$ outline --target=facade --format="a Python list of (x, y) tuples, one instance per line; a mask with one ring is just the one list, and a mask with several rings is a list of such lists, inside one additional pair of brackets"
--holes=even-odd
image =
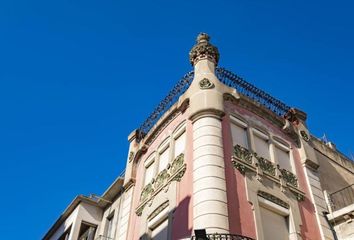
[(68, 207), (42, 239), (47, 240), (89, 240), (93, 239), (108, 240), (169, 239), (192, 239), (283, 240), (354, 239), (354, 229), (352, 221), (354, 213), (354, 163), (336, 150), (333, 144), (324, 142), (311, 135), (306, 125), (306, 113), (288, 106), (229, 71), (217, 66), (219, 58), (218, 48), (209, 43), (208, 35), (200, 34), (195, 45), (190, 52), (190, 60), (194, 70), (182, 78), (142, 125), (128, 136), (129, 144), (125, 173), (117, 178), (102, 196), (78, 196)]

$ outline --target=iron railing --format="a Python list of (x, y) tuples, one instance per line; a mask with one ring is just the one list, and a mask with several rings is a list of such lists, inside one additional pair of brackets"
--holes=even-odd
[(194, 71), (191, 71), (183, 76), (172, 89), (168, 94), (158, 105), (145, 121), (142, 124), (138, 129), (138, 133), (137, 140), (140, 141), (150, 130), (156, 123), (160, 118), (178, 99), (188, 88), (190, 85), (193, 79), (194, 75)]
[(291, 109), (286, 104), (275, 98), (270, 95), (264, 91), (247, 82), (242, 78), (231, 72), (223, 68), (216, 68), (216, 75), (221, 82), (228, 86), (236, 89), (240, 93), (247, 97), (248, 97), (264, 106), (275, 113), (279, 116), (283, 116)]
[(335, 211), (350, 205), (354, 204), (354, 184), (352, 184), (335, 192), (330, 194), (330, 198), (332, 202), (332, 209)]
[[(290, 110), (289, 106), (260, 89), (251, 84), (247, 82), (242, 78), (231, 72), (223, 68), (217, 67), (216, 70), (216, 75), (221, 82), (230, 87), (235, 88), (238, 92), (247, 97), (257, 102), (272, 111), (279, 116), (283, 116)], [(178, 99), (189, 87), (193, 79), (194, 75), (194, 71), (191, 71), (182, 77), (163, 100), (162, 100), (154, 110), (138, 129), (138, 134), (137, 138), (139, 142), (150, 130), (157, 122), (160, 118)]]
[(96, 238), (94, 239), (96, 240), (113, 240), (113, 238), (102, 235), (100, 235)]
[(191, 237), (191, 240), (255, 240), (252, 238), (240, 235), (232, 234), (227, 234), (215, 233), (213, 234), (206, 234), (207, 238), (206, 239), (202, 239), (198, 238), (198, 239), (194, 236)]

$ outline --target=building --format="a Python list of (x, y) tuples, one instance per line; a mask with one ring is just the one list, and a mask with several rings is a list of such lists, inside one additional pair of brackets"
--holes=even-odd
[[(327, 143), (312, 136), (306, 126), (306, 113), (288, 106), (229, 71), (217, 66), (219, 58), (218, 49), (210, 43), (208, 35), (200, 34), (195, 45), (190, 52), (190, 60), (194, 70), (183, 77), (138, 129), (129, 134), (129, 146), (125, 173), (117, 178), (102, 196), (77, 196), (46, 234), (43, 240), (112, 239), (120, 240), (157, 239), (196, 239), (195, 234), (203, 236), (206, 232), (209, 239), (265, 240), (304, 239), (312, 240), (323, 239), (353, 239), (354, 230), (352, 221), (354, 201), (353, 191), (354, 175), (354, 164), (336, 149), (333, 143)], [(345, 201), (341, 202), (343, 194), (337, 192), (345, 187)]]

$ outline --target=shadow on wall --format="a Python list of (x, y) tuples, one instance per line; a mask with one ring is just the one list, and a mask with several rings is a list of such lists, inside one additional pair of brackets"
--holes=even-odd
[(152, 229), (149, 229), (149, 233), (144, 234), (138, 239), (143, 240), (151, 240), (149, 239), (158, 240), (167, 240), (171, 239), (173, 240), (186, 239), (190, 239), (192, 234), (192, 228), (189, 226), (192, 225), (189, 221), (189, 211), (191, 202), (191, 198), (192, 197), (188, 196), (181, 201), (176, 208), (172, 209), (168, 214), (168, 218), (164, 218), (157, 220), (158, 224), (154, 225)]

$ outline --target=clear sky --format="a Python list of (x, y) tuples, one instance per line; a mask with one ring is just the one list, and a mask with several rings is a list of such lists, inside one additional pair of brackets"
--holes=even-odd
[(124, 168), (128, 150), (127, 135), (143, 121), (179, 78), (191, 69), (188, 59), (188, 53), (200, 31), (210, 33), (212, 43), (218, 46), (221, 56), (219, 65), (230, 70), (288, 104), (304, 110), (308, 115), (308, 124), (312, 133), (320, 137), (324, 134), (342, 151), (348, 155), (354, 152), (354, 112), (353, 108), (354, 64), (354, 34), (353, 1), (257, 0), (215, 1), (129, 1), (107, 0), (103, 1), (53, 0), (13, 0), (0, 2), (0, 185), (2, 195), (0, 199), (1, 216), (0, 221), (1, 239), (40, 239), (74, 197), (78, 194), (102, 193)]

